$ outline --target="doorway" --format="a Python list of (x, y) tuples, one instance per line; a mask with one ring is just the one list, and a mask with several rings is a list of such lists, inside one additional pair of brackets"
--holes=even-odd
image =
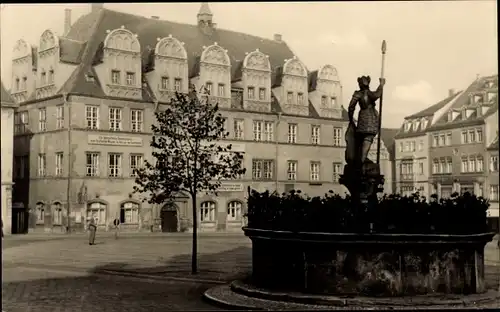
[(164, 206), (163, 206), (161, 210), (161, 226), (162, 232), (177, 232), (178, 230), (178, 215), (177, 210), (178, 212), (177, 206), (174, 204), (168, 204)]
[(14, 234), (27, 234), (28, 232), (28, 228), (29, 224), (28, 220), (29, 218), (29, 214), (26, 210), (25, 208), (13, 208), (12, 211), (12, 224), (11, 233)]

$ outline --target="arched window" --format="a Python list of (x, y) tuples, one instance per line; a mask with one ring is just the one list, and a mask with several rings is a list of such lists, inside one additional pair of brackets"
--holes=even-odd
[(140, 222), (139, 221), (139, 206), (137, 203), (131, 202), (126, 202), (121, 205), (120, 210), (120, 223), (128, 224), (132, 224)]
[(45, 214), (45, 204), (41, 202), (38, 202), (36, 205), (36, 224), (44, 224)]
[(215, 222), (215, 203), (210, 201), (206, 201), (206, 202), (201, 203), (200, 216), (200, 221), (203, 222)]
[(62, 204), (58, 202), (57, 202), (53, 204), (53, 225), (62, 225), (62, 215), (63, 213), (62, 208)]
[(242, 206), (241, 202), (237, 201), (232, 201), (230, 202), (229, 202), (227, 210), (227, 221), (241, 221), (242, 213)]
[(94, 218), (95, 222), (98, 224), (102, 225), (106, 224), (106, 211), (107, 205), (104, 204), (99, 202), (93, 202), (95, 203), (91, 203), (88, 205), (87, 214), (87, 218)]

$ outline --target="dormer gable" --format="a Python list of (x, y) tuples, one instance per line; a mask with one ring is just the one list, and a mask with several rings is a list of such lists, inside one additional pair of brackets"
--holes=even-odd
[(55, 81), (55, 77), (58, 73), (57, 71), (60, 59), (59, 38), (52, 30), (48, 29), (41, 34), (38, 48), (37, 69), (36, 94), (37, 100), (54, 95), (57, 91), (57, 87)]
[(230, 90), (231, 86), (231, 61), (227, 50), (220, 46), (215, 41), (213, 45), (206, 47), (204, 46), (199, 62), (199, 73), (197, 78), (193, 79), (194, 84), (198, 90), (203, 87), (204, 93), (209, 95), (212, 100), (217, 102), (219, 106), (229, 108), (231, 96)]
[(285, 60), (283, 68), (281, 84), (281, 100), (283, 111), (288, 114), (301, 115), (305, 116), (309, 114), (308, 84), (307, 77), (307, 70), (304, 64), (295, 56), (291, 59)]
[(427, 128), (429, 120), (426, 118), (422, 118), (421, 121), (421, 129), (424, 130)]
[(242, 80), (244, 92), (243, 93), (243, 105), (244, 109), (252, 111), (258, 111), (271, 112), (271, 66), (269, 61), (269, 57), (257, 49), (254, 51), (246, 54), (242, 64)]
[(412, 124), (411, 123), (409, 120), (404, 120), (403, 124), (403, 128), (404, 132), (409, 132), (411, 129)]
[(107, 35), (103, 43), (102, 62), (94, 67), (106, 95), (114, 97), (140, 99), (142, 98), (142, 79), (141, 48), (137, 36), (123, 26), (113, 30), (107, 30)]
[(418, 131), (420, 124), (420, 120), (416, 119), (418, 120), (414, 120), (413, 123), (413, 131)]
[(33, 74), (32, 48), (23, 40), (21, 39), (16, 42), (13, 49), (12, 64), (12, 82), (11, 95), (14, 100), (18, 103), (26, 101), (31, 93), (34, 89), (35, 81)]
[(154, 70), (147, 74), (149, 83), (158, 99), (163, 102), (167, 102), (173, 96), (175, 92), (187, 93), (189, 88), (188, 77), (188, 70), (187, 52), (184, 46), (184, 43), (175, 38), (171, 34), (167, 37), (163, 38), (157, 38), (157, 43), (154, 50)]
[(311, 75), (310, 79), (315, 81), (310, 81), (309, 96), (310, 101), (320, 116), (328, 118), (341, 118), (342, 110), (341, 105), (341, 86), (336, 68), (331, 64), (324, 65), (317, 71), (317, 75)]

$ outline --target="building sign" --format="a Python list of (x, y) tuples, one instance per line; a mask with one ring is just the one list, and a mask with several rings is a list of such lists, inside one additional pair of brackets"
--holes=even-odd
[(95, 145), (101, 145), (124, 146), (134, 146), (139, 147), (143, 146), (143, 139), (140, 137), (127, 136), (113, 135), (102, 135), (88, 134), (88, 144)]
[(214, 144), (224, 147), (228, 147), (226, 146), (231, 145), (231, 149), (230, 152), (239, 152), (244, 153), (245, 151), (245, 145), (240, 143), (230, 143), (212, 142), (209, 143), (205, 142), (200, 143), (205, 146), (216, 143)]
[(220, 192), (242, 192), (243, 190), (243, 184), (239, 183), (222, 183), (218, 190)]

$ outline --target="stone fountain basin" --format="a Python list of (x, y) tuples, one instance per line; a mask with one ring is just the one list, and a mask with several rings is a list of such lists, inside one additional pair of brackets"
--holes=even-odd
[(256, 287), (274, 291), (293, 292), (321, 295), (387, 297), (447, 294), (459, 294), (464, 295), (485, 293), (484, 270), (484, 248), (487, 242), (491, 241), (495, 233), (486, 233), (467, 235), (382, 234), (326, 233), (277, 231), (257, 229), (245, 227), (244, 232), (252, 241), (252, 274), (249, 283)]

